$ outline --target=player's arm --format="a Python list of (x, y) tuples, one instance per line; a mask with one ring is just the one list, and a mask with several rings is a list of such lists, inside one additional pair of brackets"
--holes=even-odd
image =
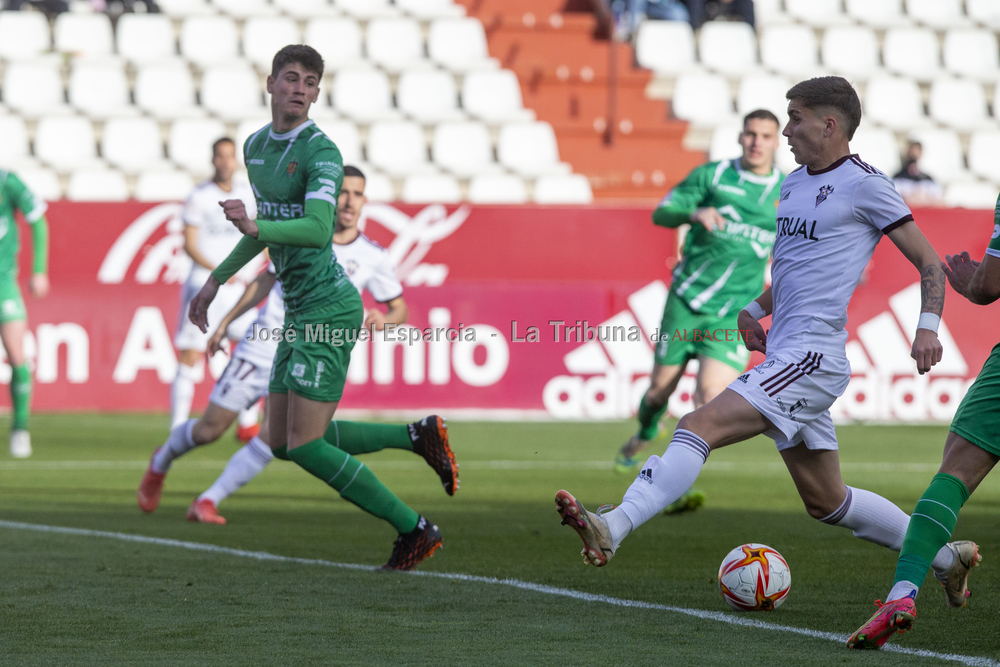
[(216, 267), (207, 260), (200, 252), (197, 245), (200, 230), (197, 226), (185, 223), (183, 228), (184, 242), (183, 247), (185, 252), (187, 253), (194, 263), (211, 271)]
[(748, 350), (766, 353), (766, 333), (759, 321), (773, 312), (773, 298), (770, 286), (765, 291), (738, 314), (738, 324), (739, 332)]
[(33, 255), (32, 275), (29, 282), (30, 291), (35, 298), (43, 298), (49, 293), (49, 283), (47, 274), (49, 249), (49, 229), (45, 213), (48, 205), (42, 200), (37, 198), (15, 174), (8, 174), (5, 184), (7, 192), (16, 208), (20, 211), (32, 229)]
[(704, 165), (694, 170), (679, 184), (666, 195), (652, 215), (654, 224), (670, 228), (676, 228), (684, 224), (698, 223), (710, 231), (724, 228), (726, 219), (713, 207), (705, 207), (701, 206), (710, 191), (712, 170), (709, 166)]
[(229, 200), (220, 202), (228, 219), (247, 237), (261, 242), (299, 247), (322, 248), (328, 242), (333, 233), (336, 208), (327, 201), (315, 199), (305, 201), (305, 217), (277, 221), (265, 220), (253, 220), (248, 217), (244, 203), (239, 200)]
[(366, 328), (374, 324), (376, 330), (383, 330), (386, 325), (393, 325), (397, 326), (405, 323), (408, 317), (408, 308), (402, 296), (386, 301), (387, 311), (384, 313), (378, 309), (374, 309), (370, 310), (366, 317), (364, 324)]
[(888, 231), (888, 237), (911, 263), (917, 268), (920, 274), (921, 298), (921, 310), (910, 356), (917, 362), (918, 373), (925, 373), (942, 359), (943, 347), (938, 339), (937, 330), (943, 310), (945, 293), (945, 277), (939, 256), (915, 223), (908, 221)]
[(251, 260), (266, 248), (266, 244), (248, 236), (243, 236), (231, 252), (211, 273), (205, 284), (199, 292), (192, 300), (189, 307), (189, 319), (205, 334), (208, 329), (207, 311), (221, 284), (226, 282)]
[(969, 252), (964, 251), (957, 255), (946, 255), (942, 268), (953, 288), (973, 303), (979, 305), (988, 305), (1000, 298), (1000, 256), (992, 254), (988, 250), (981, 263), (970, 258)]

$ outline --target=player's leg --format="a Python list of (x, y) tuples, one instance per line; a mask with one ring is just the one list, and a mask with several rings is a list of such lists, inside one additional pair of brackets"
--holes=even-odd
[(27, 329), (26, 311), (18, 288), (15, 282), (11, 281), (9, 285), (0, 285), (0, 339), (7, 353), (8, 361), (12, 371), (10, 383), (10, 389), (12, 404), (12, 422), (10, 434), (10, 453), (13, 458), (27, 458), (33, 453), (28, 429), (29, 423), (32, 388), (32, 377), (23, 350), (23, 339)]
[(187, 421), (189, 417), (195, 392), (196, 380), (198, 374), (197, 367), (202, 361), (204, 355), (199, 350), (185, 349), (180, 349), (178, 355), (178, 365), (176, 375), (171, 385), (170, 399), (170, 407), (171, 429)]
[(260, 433), (261, 428), (260, 417), (260, 407), (258, 402), (242, 410), (238, 413), (237, 424), (237, 439), (245, 443)]

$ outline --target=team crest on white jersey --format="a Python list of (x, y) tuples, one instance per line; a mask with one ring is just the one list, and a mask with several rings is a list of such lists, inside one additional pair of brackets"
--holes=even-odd
[(826, 200), (829, 195), (834, 191), (834, 187), (831, 185), (824, 185), (819, 188), (819, 193), (816, 198), (816, 202), (815, 207), (818, 207), (822, 202)]
[(359, 267), (359, 263), (353, 259), (348, 259), (344, 266), (345, 271), (349, 277), (355, 274)]

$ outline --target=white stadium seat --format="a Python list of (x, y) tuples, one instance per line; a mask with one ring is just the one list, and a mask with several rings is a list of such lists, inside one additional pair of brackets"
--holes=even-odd
[(995, 182), (1000, 182), (1000, 162), (997, 158), (1000, 153), (1000, 130), (993, 129), (974, 132), (970, 137), (968, 153), (968, 162), (970, 170), (975, 174)]
[(1000, 61), (996, 36), (991, 30), (979, 29), (953, 29), (946, 32), (943, 48), (943, 58), (946, 69), (955, 74), (987, 81), (996, 81), (1000, 76)]
[(875, 32), (871, 28), (859, 26), (846, 26), (842, 27), (831, 27), (824, 32), (822, 44), (822, 58), (824, 67), (835, 73), (852, 78), (860, 77), (867, 78), (875, 73), (880, 68), (878, 43)]
[(140, 62), (175, 57), (177, 50), (176, 39), (173, 25), (169, 17), (163, 14), (143, 14), (125, 13), (118, 20), (116, 28), (117, 51), (119, 55), (133, 62)]
[(369, 202), (391, 202), (396, 200), (395, 189), (391, 178), (384, 174), (377, 172), (365, 171), (365, 195)]
[(363, 160), (361, 137), (356, 124), (350, 121), (338, 120), (321, 120), (316, 123), (319, 128), (334, 142), (340, 151), (345, 165), (350, 164), (357, 164)]
[(398, 12), (395, 7), (391, 5), (391, 0), (334, 0), (334, 7), (350, 16), (360, 19), (365, 20), (377, 18), (392, 17), (398, 16)]
[(957, 79), (946, 78), (935, 80), (931, 87), (929, 101), (929, 110), (931, 118), (940, 123), (961, 130), (977, 129), (993, 124), (987, 113), (986, 100), (981, 83), (968, 79)]
[(180, 51), (184, 57), (199, 65), (206, 65), (238, 59), (238, 44), (236, 23), (230, 18), (225, 16), (195, 16), (186, 19), (182, 26), (180, 36)]
[(508, 174), (484, 174), (475, 176), (470, 181), (467, 197), (471, 203), (482, 204), (522, 204), (528, 202), (527, 191), (524, 182), (520, 177)]
[(567, 172), (566, 165), (560, 162), (557, 140), (552, 125), (543, 121), (525, 123), (510, 123), (503, 125), (498, 136), (497, 149), (498, 160), (502, 165), (519, 174), (529, 177)]
[(27, 128), (23, 119), (18, 116), (10, 115), (0, 115), (0, 136), (2, 140), (0, 144), (0, 168), (25, 161), (29, 156), (29, 145)]
[(453, 72), (463, 72), (475, 69), (494, 69), (498, 67), (498, 61), (489, 56), (485, 32), (481, 21), (476, 18), (437, 19), (430, 25), (428, 33), (428, 51), (430, 59), (434, 62)]
[(17, 61), (11, 62), (7, 65), (3, 80), (3, 99), (6, 105), (28, 116), (65, 112), (69, 109), (65, 104), (63, 84), (57, 61), (47, 59), (36, 61), (23, 62)]
[(285, 13), (299, 19), (309, 19), (326, 15), (335, 15), (336, 11), (331, 4), (329, 0), (274, 0), (275, 7)]
[(54, 27), (55, 50), (61, 52), (87, 56), (98, 55), (110, 55), (113, 51), (112, 22), (106, 13), (61, 13), (56, 19)]
[(767, 25), (784, 23), (790, 20), (784, 12), (782, 5), (782, 0), (754, 0), (753, 4), (754, 6), (755, 21), (758, 28)]
[(128, 173), (132, 173), (155, 167), (164, 160), (163, 143), (159, 127), (156, 121), (147, 117), (138, 117), (134, 118), (112, 118), (105, 123), (101, 140), (101, 155), (106, 161)]
[(921, 168), (941, 184), (955, 181), (970, 180), (964, 164), (962, 150), (958, 134), (952, 130), (933, 128), (911, 131), (910, 136), (922, 144), (922, 157), (920, 162)]
[(227, 134), (225, 126), (221, 121), (214, 119), (179, 119), (171, 124), (168, 142), (168, 153), (171, 160), (180, 166), (198, 175), (203, 175), (211, 172), (212, 144)]
[(715, 161), (738, 158), (742, 156), (742, 148), (739, 142), (739, 136), (742, 132), (743, 127), (742, 122), (737, 120), (718, 125), (713, 129), (709, 148), (709, 161)]
[(978, 209), (993, 210), (997, 202), (997, 188), (994, 184), (979, 182), (967, 182), (963, 181), (949, 184), (945, 190), (944, 197), (945, 206), (958, 207), (969, 209)]
[(18, 170), (17, 174), (21, 181), (38, 197), (47, 201), (54, 201), (62, 198), (62, 189), (57, 175), (54, 170), (47, 168), (26, 168)]
[(533, 199), (537, 204), (589, 204), (593, 202), (593, 195), (590, 184), (587, 178), (580, 174), (542, 176), (537, 179), (534, 186)]
[(779, 132), (787, 117), (787, 100), (785, 96), (793, 84), (790, 80), (780, 76), (766, 75), (749, 75), (741, 78), (736, 99), (737, 114), (743, 116), (757, 109), (765, 109), (775, 114), (779, 119)]
[(0, 11), (0, 59), (29, 59), (51, 50), (51, 36), (48, 22), (40, 12), (16, 11)]
[(903, 12), (902, 0), (846, 0), (846, 9), (849, 16), (864, 24), (877, 28), (884, 28), (909, 25), (909, 21)]
[(970, 22), (963, 12), (961, 0), (906, 0), (906, 10), (909, 17), (914, 20), (938, 30), (949, 27), (959, 27), (968, 26)]
[(450, 0), (396, 0), (395, 5), (405, 13), (421, 20), (429, 20), (445, 18), (457, 18), (465, 16), (465, 7)]
[(438, 124), (435, 128), (432, 143), (432, 154), (435, 164), (461, 177), (466, 177), (496, 169), (497, 165), (493, 157), (493, 150), (487, 126), (479, 122), (468, 121), (466, 122), (447, 122)]
[(210, 5), (207, 0), (157, 0), (159, 6), (162, 12), (174, 18), (184, 18), (191, 16), (207, 15), (216, 13), (215, 8)]
[(695, 62), (695, 44), (693, 30), (688, 22), (647, 20), (640, 24), (636, 39), (636, 58), (639, 66), (664, 74), (679, 74), (691, 68)]
[(883, 43), (883, 61), (887, 69), (893, 72), (913, 77), (919, 80), (930, 80), (940, 73), (939, 45), (934, 31), (928, 28), (892, 28), (887, 31)]
[(786, 13), (799, 20), (814, 26), (823, 27), (844, 24), (850, 21), (843, 12), (841, 0), (785, 0)]
[(426, 172), (430, 170), (427, 155), (427, 150), (423, 131), (420, 125), (411, 121), (374, 122), (370, 127), (367, 139), (367, 156), (369, 162), (392, 175), (399, 176), (411, 173)]
[(696, 124), (711, 125), (730, 119), (733, 114), (733, 103), (728, 81), (720, 75), (708, 74), (683, 74), (677, 77), (673, 93), (672, 102), (673, 113), (676, 117)]
[(212, 0), (212, 4), (224, 14), (232, 16), (236, 18), (242, 18), (266, 16), (274, 14), (276, 10), (269, 0)]
[(400, 200), (405, 203), (423, 204), (434, 203), (459, 203), (462, 199), (461, 190), (458, 182), (454, 176), (442, 174), (416, 174), (408, 176), (404, 179)]
[(995, 0), (966, 0), (966, 10), (970, 19), (991, 28), (996, 29), (1000, 28), (1000, 4)]
[(370, 69), (352, 69), (339, 70), (334, 78), (332, 95), (334, 107), (340, 112), (362, 122), (396, 119), (400, 115), (392, 106), (392, 94), (389, 80), (386, 74), (380, 70)]
[(462, 86), (462, 105), (466, 112), (489, 123), (499, 123), (511, 121), (529, 121), (535, 118), (534, 112), (524, 108), (521, 90), (517, 76), (512, 71), (504, 69), (495, 71), (473, 71), (465, 75)]
[(760, 42), (761, 60), (763, 65), (778, 72), (793, 75), (806, 75), (814, 73), (819, 67), (817, 55), (817, 42), (813, 29), (803, 25), (774, 25), (766, 28), (762, 31)]
[(757, 67), (757, 39), (753, 29), (748, 24), (741, 22), (708, 22), (701, 28), (698, 41), (700, 61), (704, 66), (726, 74), (742, 74)]
[(71, 104), (93, 118), (105, 118), (112, 115), (122, 115), (136, 112), (131, 103), (127, 79), (123, 65), (120, 61), (96, 61), (80, 60), (75, 62), (69, 80), (68, 97)]
[(417, 65), (424, 57), (424, 47), (419, 25), (415, 20), (407, 18), (396, 18), (392, 19), (375, 19), (368, 24), (365, 41), (367, 56), (376, 64), (390, 72), (397, 72)]
[(270, 16), (266, 17), (255, 16), (246, 20), (243, 27), (242, 44), (244, 56), (253, 63), (269, 72), (275, 53), (288, 44), (301, 44), (301, 34), (297, 25), (291, 18)]
[(134, 87), (135, 102), (137, 106), (159, 118), (170, 118), (203, 115), (203, 110), (196, 105), (193, 77), (186, 63), (178, 59), (173, 61), (142, 65), (138, 69)]
[(148, 170), (140, 173), (136, 182), (134, 198), (139, 201), (149, 202), (184, 201), (194, 188), (194, 180), (187, 172), (174, 170)]
[(114, 202), (125, 201), (130, 197), (126, 180), (122, 173), (114, 170), (95, 168), (74, 170), (70, 176), (65, 197), (71, 201), (102, 202)]
[(458, 108), (458, 95), (453, 73), (441, 70), (416, 70), (403, 72), (398, 80), (396, 94), (399, 110), (418, 121), (424, 123), (433, 123), (451, 120), (461, 120), (466, 116)]
[(317, 50), (324, 59), (325, 67), (330, 70), (335, 70), (348, 65), (357, 64), (363, 60), (362, 49), (363, 42), (362, 33), (358, 22), (352, 19), (325, 17), (311, 18), (306, 25), (304, 42)]
[(80, 167), (92, 167), (97, 160), (95, 135), (90, 119), (77, 116), (55, 116), (40, 118), (36, 129), (34, 145), (36, 157), (60, 171), (65, 171)]
[(227, 120), (238, 120), (245, 117), (258, 116), (265, 112), (259, 78), (252, 68), (245, 64), (209, 66), (203, 74), (201, 86), (201, 102), (205, 108)]
[(850, 145), (852, 152), (858, 154), (863, 161), (885, 173), (891, 177), (898, 172), (901, 166), (899, 147), (893, 132), (882, 128), (861, 127), (857, 129)]
[(870, 122), (875, 122), (894, 129), (906, 129), (928, 124), (928, 120), (924, 114), (922, 98), (918, 85), (914, 80), (907, 78), (882, 76), (868, 80), (863, 101), (863, 110), (865, 119)]

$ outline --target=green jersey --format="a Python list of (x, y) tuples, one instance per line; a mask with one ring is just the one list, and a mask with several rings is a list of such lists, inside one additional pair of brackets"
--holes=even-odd
[[(9, 172), (0, 170), (0, 274), (16, 275), (18, 270), (19, 232), (14, 215), (15, 209), (21, 211), (27, 222), (33, 225), (43, 217), (47, 207), (45, 202), (35, 197), (17, 176)], [(37, 247), (34, 253), (39, 254)], [(44, 266), (39, 272), (44, 272)]]
[(321, 247), (285, 245), (269, 239), (277, 235), (283, 221), (306, 218), (307, 203), (314, 200), (328, 203), (335, 211), (343, 179), (343, 162), (339, 149), (312, 121), (308, 121), (283, 134), (275, 134), (269, 124), (248, 138), (244, 146), (244, 156), (256, 201), (260, 241), (266, 244), (284, 290), (287, 313), (292, 315), (327, 306), (356, 291), (332, 251), (332, 226), (326, 234), (325, 242)]
[(695, 169), (667, 195), (653, 214), (655, 224), (670, 227), (677, 227), (690, 221), (690, 214), (698, 208), (713, 207), (728, 221), (723, 230), (711, 231), (699, 224), (693, 223), (684, 243), (682, 260), (674, 269), (671, 290), (695, 312), (723, 317), (735, 309), (739, 310), (762, 292), (764, 272), (776, 235), (776, 208), (784, 175), (774, 168), (769, 176), (761, 176), (742, 169), (739, 159), (708, 163)]

